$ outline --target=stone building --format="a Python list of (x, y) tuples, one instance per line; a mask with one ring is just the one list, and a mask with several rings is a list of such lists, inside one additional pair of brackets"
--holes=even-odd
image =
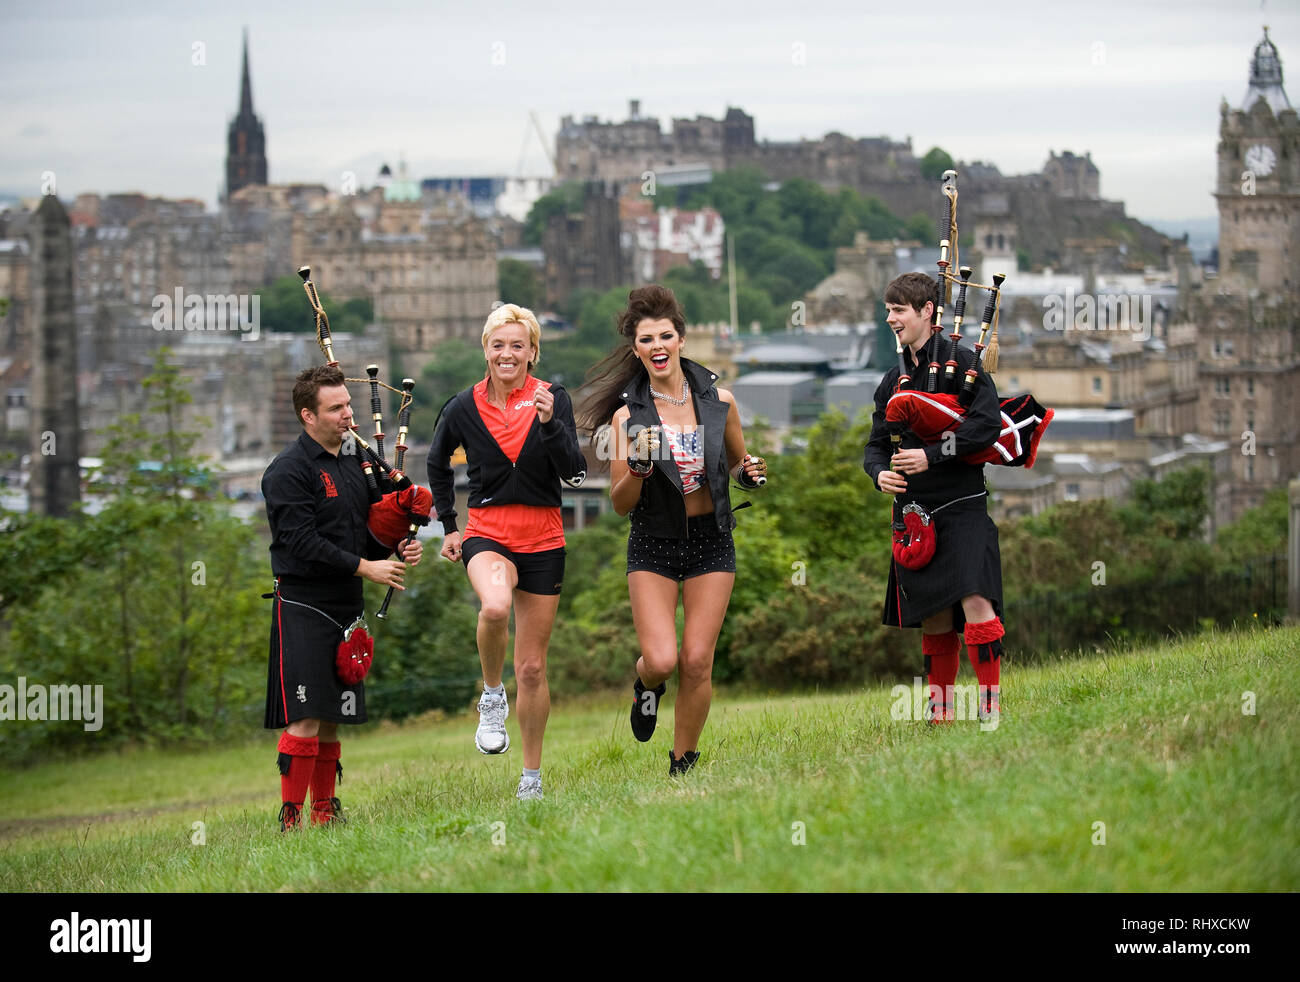
[(625, 196), (619, 201), (623, 243), (634, 285), (659, 282), (670, 269), (702, 261), (714, 279), (720, 278), (723, 270), (726, 231), (723, 219), (715, 209), (708, 207), (692, 211), (669, 208), (654, 208), (653, 199)]
[(672, 119), (670, 129), (664, 132), (657, 118), (642, 116), (638, 99), (630, 101), (629, 118), (621, 122), (604, 122), (591, 115), (577, 122), (571, 115), (563, 117), (556, 139), (556, 180), (570, 181), (639, 179), (645, 172), (689, 165), (702, 165), (716, 172), (747, 166), (757, 167), (777, 181), (798, 177), (816, 181), (828, 187), (852, 187), (882, 196), (912, 195), (921, 173), (909, 141), (898, 143), (885, 138), (854, 138), (833, 132), (818, 140), (778, 142), (756, 140), (753, 117), (736, 107), (728, 107), (722, 120), (705, 116)]
[(1049, 158), (1044, 167), (1043, 175), (1053, 193), (1062, 198), (1100, 200), (1099, 173), (1088, 152), (1082, 158), (1069, 150), (1058, 156), (1054, 151), (1049, 151)]
[(556, 214), (551, 216), (543, 233), (545, 303), (553, 307), (563, 306), (572, 292), (579, 289), (603, 291), (628, 282), (631, 274), (627, 252), (623, 247), (618, 183), (591, 180), (586, 186), (582, 213), (578, 215)]
[(137, 195), (81, 196), (74, 211), (79, 322), (82, 326), (83, 366), (144, 357), (165, 340), (150, 325), (160, 297), (202, 295), (243, 300), (304, 264), (312, 265), (317, 284), (337, 302), (360, 296), (373, 302), (376, 321), (387, 325), (392, 346), (419, 363), (439, 341), (454, 337), (476, 339), (497, 292), (496, 250), (486, 227), (459, 198), (433, 194), (410, 200), (388, 200), (379, 188), (345, 197), (314, 184), (250, 185), (232, 194), (222, 213), (205, 213), (199, 201), (174, 201)]
[(376, 320), (388, 329), (390, 341), (400, 357), (418, 367), (439, 342), (456, 337), (476, 343), (498, 291), (496, 249), (485, 222), (474, 215), (469, 203), (459, 196), (430, 192), (411, 200), (398, 181), (384, 189), (334, 198), (318, 210), (294, 215), (293, 254), (312, 266), (319, 286), (337, 300), (363, 296), (372, 300)]

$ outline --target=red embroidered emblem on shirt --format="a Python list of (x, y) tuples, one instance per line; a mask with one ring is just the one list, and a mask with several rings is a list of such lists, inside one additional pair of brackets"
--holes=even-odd
[(329, 474), (322, 470), (320, 474), (324, 485), (327, 498), (333, 498), (338, 497), (338, 493), (336, 487)]

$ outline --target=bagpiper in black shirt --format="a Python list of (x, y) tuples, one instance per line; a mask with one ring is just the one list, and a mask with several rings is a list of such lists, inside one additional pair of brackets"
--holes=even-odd
[(367, 527), (369, 500), (365, 479), (357, 456), (342, 451), (336, 456), (325, 449), (304, 432), (272, 461), (263, 475), (262, 486), (272, 538), (270, 549), (273, 576), (295, 582), (310, 580), (336, 589), (353, 580), (360, 595), (361, 579), (355, 576), (361, 558), (384, 559), (392, 552), (372, 537)]

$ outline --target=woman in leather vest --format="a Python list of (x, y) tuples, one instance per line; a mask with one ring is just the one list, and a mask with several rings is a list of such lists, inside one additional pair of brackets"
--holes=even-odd
[[(652, 737), (667, 680), (677, 668), (680, 688), (676, 698), (669, 775), (687, 772), (698, 759), (697, 743), (709, 713), (714, 651), (735, 581), (734, 525), (728, 481), (731, 476), (746, 490), (766, 482), (766, 462), (746, 453), (738, 409), (731, 392), (715, 387), (717, 375), (681, 356), (685, 343), (685, 317), (671, 290), (653, 284), (632, 291), (617, 326), (626, 343), (593, 370), (582, 424), (592, 433), (609, 423), (610, 494), (616, 511), (632, 519), (628, 542), (628, 580), (634, 624), (640, 648), (631, 714), (632, 733), (643, 743)], [(679, 647), (676, 631), (676, 612), (680, 595), (686, 622)]]

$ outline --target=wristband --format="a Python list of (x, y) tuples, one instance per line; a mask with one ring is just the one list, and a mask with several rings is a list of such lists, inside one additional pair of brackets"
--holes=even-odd
[(652, 474), (654, 469), (653, 462), (639, 462), (629, 457), (627, 461), (627, 465), (630, 472), (635, 476), (641, 479), (645, 479)]

